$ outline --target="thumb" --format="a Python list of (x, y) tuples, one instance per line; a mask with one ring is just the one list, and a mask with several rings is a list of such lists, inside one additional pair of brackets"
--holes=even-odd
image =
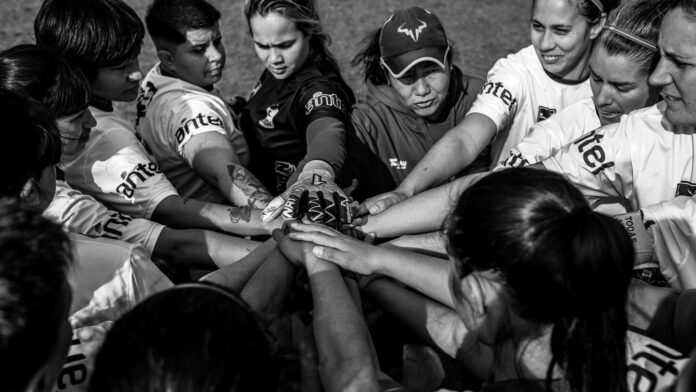
[(286, 198), (286, 193), (284, 193), (271, 200), (261, 213), (262, 222), (266, 223), (270, 222), (280, 215), (282, 211), (285, 204)]

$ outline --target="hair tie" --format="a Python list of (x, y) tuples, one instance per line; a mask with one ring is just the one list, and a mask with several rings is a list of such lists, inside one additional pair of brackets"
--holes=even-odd
[(600, 11), (602, 13), (604, 12), (604, 8), (603, 5), (600, 0), (591, 0), (591, 1)]
[(637, 36), (624, 31), (610, 25), (606, 25), (602, 28), (622, 37), (651, 50), (657, 52), (658, 50), (656, 44), (652, 43), (641, 38)]

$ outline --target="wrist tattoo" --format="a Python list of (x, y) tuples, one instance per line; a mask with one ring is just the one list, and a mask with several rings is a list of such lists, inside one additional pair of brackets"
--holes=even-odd
[(249, 222), (251, 218), (251, 207), (231, 207), (228, 209), (230, 221), (234, 224), (238, 223), (241, 221)]
[(227, 167), (229, 175), (234, 185), (240, 189), (248, 198), (254, 202), (269, 202), (272, 198), (272, 197), (261, 183), (250, 173), (244, 168), (238, 165), (228, 165)]

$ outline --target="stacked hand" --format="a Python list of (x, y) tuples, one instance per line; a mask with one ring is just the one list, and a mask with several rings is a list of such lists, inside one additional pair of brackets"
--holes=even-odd
[(305, 217), (311, 222), (324, 224), (336, 228), (352, 222), (352, 216), (349, 198), (343, 190), (335, 184), (332, 171), (321, 168), (309, 168), (309, 163), (298, 177), (297, 181), (293, 184), (282, 194), (271, 201), (263, 211), (262, 218), (264, 222), (269, 222), (282, 213), (285, 220), (296, 220)]
[(368, 214), (375, 215), (383, 211), (392, 205), (396, 204), (408, 198), (407, 194), (398, 190), (396, 190), (377, 195), (367, 199), (360, 205), (360, 214)]

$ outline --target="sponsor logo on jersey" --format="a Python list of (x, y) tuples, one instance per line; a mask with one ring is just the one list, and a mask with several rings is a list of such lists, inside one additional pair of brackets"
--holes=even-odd
[(576, 140), (573, 144), (578, 146), (578, 151), (582, 156), (584, 163), (591, 169), (595, 169), (590, 172), (595, 175), (607, 168), (612, 167), (616, 164), (613, 161), (605, 162), (606, 158), (606, 154), (600, 143), (605, 136), (594, 130)]
[(536, 121), (539, 122), (547, 119), (556, 113), (556, 109), (552, 108), (548, 108), (543, 106), (539, 106), (538, 111), (538, 115)]
[(404, 34), (409, 37), (415, 42), (417, 42), (422, 31), (428, 26), (426, 22), (419, 20), (418, 19), (419, 25), (414, 28), (407, 28), (405, 23), (397, 28), (397, 32)]
[(134, 219), (128, 215), (115, 211), (110, 211), (110, 218), (106, 222), (103, 227), (102, 232), (100, 236), (106, 238), (118, 240), (121, 240), (123, 236), (123, 228), (127, 226)]
[(629, 385), (629, 389), (633, 391), (644, 391), (651, 392), (661, 390), (672, 383), (675, 378), (677, 377), (687, 358), (686, 356), (665, 346), (649, 343), (638, 350), (630, 357), (630, 361), (627, 370), (627, 377)]
[(696, 193), (696, 184), (686, 181), (681, 181), (677, 186), (675, 196), (686, 196), (690, 197), (695, 195)]
[(196, 130), (200, 128), (200, 127), (209, 126), (223, 127), (222, 119), (216, 116), (204, 115), (201, 112), (197, 115), (190, 119), (184, 118), (181, 121), (182, 126), (177, 129), (175, 133), (175, 136), (178, 143), (181, 144), (191, 132), (192, 130)]
[(500, 82), (495, 82), (495, 83), (491, 81), (484, 84), (482, 88), (480, 94), (482, 95), (484, 94), (488, 95), (489, 94), (499, 98), (510, 110), (513, 110), (513, 106), (517, 104), (517, 99), (513, 97), (510, 91), (504, 87), (504, 85)]
[(499, 163), (503, 166), (508, 167), (521, 167), (529, 165), (529, 161), (525, 158), (522, 155), (519, 151), (514, 149), (510, 151), (510, 156), (505, 160)]
[(66, 359), (62, 369), (56, 380), (55, 388), (59, 391), (71, 389), (77, 389), (88, 380), (88, 370), (87, 366), (88, 360), (87, 356), (81, 352), (81, 347), (82, 343), (76, 333), (73, 333), (69, 354)]
[(404, 160), (400, 160), (397, 158), (389, 158), (390, 167), (392, 167), (398, 170), (406, 170), (407, 168), (408, 162)]
[(325, 94), (321, 92), (317, 92), (305, 103), (305, 115), (309, 115), (313, 110), (321, 106), (326, 107), (334, 107), (342, 111), (345, 111), (345, 106), (342, 100), (335, 94)]
[(133, 195), (139, 183), (143, 183), (149, 178), (154, 176), (158, 173), (161, 173), (156, 163), (150, 161), (147, 165), (143, 163), (139, 163), (132, 171), (128, 172), (124, 171), (121, 175), (121, 177), (124, 181), (116, 187), (116, 191), (121, 194), (126, 198), (131, 198)]
[(277, 104), (274, 104), (269, 107), (267, 107), (266, 112), (266, 118), (260, 120), (259, 123), (262, 127), (269, 129), (273, 129), (275, 126), (273, 122), (274, 118), (278, 113), (279, 109)]
[(282, 161), (274, 161), (274, 168), (276, 176), (276, 189), (277, 193), (281, 193), (285, 191), (288, 179), (295, 172), (297, 168), (296, 166), (290, 163)]
[(152, 82), (147, 81), (144, 88), (139, 86), (139, 91), (136, 103), (136, 119), (135, 124), (137, 128), (141, 119), (145, 117), (148, 105), (150, 104), (154, 96), (158, 90)]

